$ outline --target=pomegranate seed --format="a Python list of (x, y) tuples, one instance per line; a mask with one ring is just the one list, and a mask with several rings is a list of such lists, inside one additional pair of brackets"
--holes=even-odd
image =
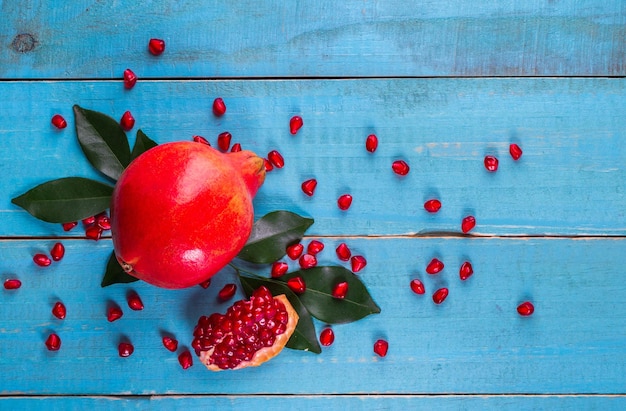
[(518, 313), (522, 316), (529, 316), (533, 314), (534, 310), (534, 306), (530, 301), (526, 301), (518, 305), (517, 309)]
[(273, 166), (280, 169), (284, 167), (284, 159), (282, 155), (276, 150), (273, 150), (268, 153), (268, 159)]
[(218, 292), (218, 299), (223, 302), (228, 300), (232, 298), (235, 295), (237, 288), (236, 284), (232, 283), (231, 283), (224, 285), (222, 289)]
[(187, 369), (193, 365), (193, 360), (191, 354), (189, 350), (186, 350), (179, 354), (178, 359), (179, 363), (183, 369)]
[(99, 226), (95, 225), (92, 226), (86, 229), (85, 234), (87, 239), (92, 239), (90, 240), (98, 241), (101, 237), (103, 230)]
[(304, 248), (303, 244), (298, 243), (287, 247), (286, 252), (289, 258), (293, 260), (295, 260), (299, 258), (302, 255)]
[(303, 254), (299, 259), (299, 265), (300, 265), (302, 269), (307, 269), (315, 267), (317, 264), (317, 260), (315, 256), (307, 253), (308, 254)]
[(135, 73), (130, 69), (126, 69), (123, 74), (123, 78), (124, 86), (127, 89), (132, 89), (135, 85), (138, 79)]
[(163, 338), (162, 336), (162, 342), (165, 348), (170, 351), (173, 352), (177, 351), (178, 346), (178, 342), (177, 340), (173, 338), (168, 336), (164, 336)]
[(338, 258), (343, 261), (347, 261), (350, 260), (351, 254), (351, 252), (349, 248), (346, 243), (341, 243), (336, 249), (336, 253)]
[(113, 322), (119, 319), (123, 316), (123, 312), (120, 307), (116, 306), (110, 306), (107, 312), (107, 319), (109, 322)]
[(51, 333), (46, 340), (45, 343), (46, 346), (49, 351), (57, 351), (60, 349), (61, 345), (61, 341), (60, 337), (56, 334), (55, 333)]
[(324, 249), (324, 244), (320, 241), (316, 240), (312, 240), (309, 244), (307, 248), (307, 252), (312, 255), (316, 255)]
[(366, 139), (366, 150), (371, 153), (375, 152), (378, 146), (378, 139), (376, 135), (374, 134), (370, 134)]
[(229, 150), (232, 138), (231, 132), (226, 131), (219, 134), (217, 140), (217, 144), (220, 150), (224, 152), (228, 151), (228, 148)]
[(127, 303), (129, 307), (133, 310), (138, 311), (143, 310), (144, 306), (144, 305), (139, 295), (135, 292), (130, 292), (127, 296)]
[(57, 318), (62, 320), (66, 318), (66, 308), (64, 304), (62, 302), (58, 301), (54, 305), (52, 309), (52, 314)]
[(421, 295), (425, 293), (425, 288), (423, 283), (418, 279), (413, 279), (410, 283), (411, 290), (415, 293)]
[(321, 331), (319, 339), (322, 346), (329, 346), (333, 344), (335, 337), (334, 332), (331, 327), (326, 327)]
[(211, 282), (211, 279), (208, 279), (198, 284), (201, 287), (205, 289), (206, 289), (210, 286)]
[(290, 131), (292, 135), (295, 135), (303, 125), (303, 119), (299, 116), (293, 116), (290, 120)]
[(359, 255), (351, 257), (351, 267), (353, 272), (356, 273), (360, 271), (367, 265), (367, 261), (366, 260), (363, 256)]
[(94, 224), (96, 220), (96, 218), (95, 216), (91, 216), (81, 220), (81, 221), (85, 227), (90, 226)]
[(230, 151), (233, 153), (242, 151), (242, 148), (240, 143), (234, 143)]
[(335, 298), (339, 299), (343, 299), (346, 297), (348, 290), (348, 283), (346, 282), (341, 282), (337, 284), (333, 288), (332, 292), (332, 296)]
[(222, 98), (219, 97), (214, 99), (212, 109), (213, 113), (216, 117), (220, 117), (224, 115), (226, 111), (226, 106)]
[(51, 256), (54, 261), (60, 261), (64, 256), (65, 252), (65, 248), (62, 243), (58, 242), (53, 245), (53, 246), (50, 252)]
[(22, 284), (20, 280), (18, 279), (6, 279), (4, 282), (4, 288), (8, 290), (20, 289), (18, 288), (20, 288)]
[(375, 354), (376, 354), (380, 357), (384, 357), (387, 355), (388, 349), (388, 343), (387, 341), (382, 339), (378, 339), (374, 344), (374, 345), (373, 349)]
[(405, 161), (401, 160), (397, 160), (392, 163), (392, 170), (397, 174), (401, 176), (404, 176), (408, 174), (410, 170), (409, 166)]
[(50, 265), (51, 263), (51, 259), (47, 256), (44, 254), (42, 254), (38, 253), (40, 254), (35, 254), (33, 257), (33, 262), (34, 260), (35, 264), (41, 267), (46, 267)]
[(514, 144), (510, 144), (509, 148), (509, 152), (512, 158), (516, 161), (521, 157), (523, 153), (522, 150), (519, 146), (519, 145), (512, 143)]
[(64, 223), (62, 224), (63, 230), (67, 232), (71, 230), (78, 225), (78, 222), (67, 222), (69, 223)]
[(499, 163), (497, 158), (493, 156), (485, 156), (484, 161), (484, 165), (488, 172), (493, 172), (497, 171), (498, 167), (498, 163)]
[(120, 342), (118, 346), (118, 352), (119, 356), (124, 358), (129, 356), (133, 354), (134, 350), (134, 346), (130, 343), (126, 342)]
[(459, 272), (460, 279), (463, 281), (467, 280), (473, 273), (473, 268), (470, 262), (466, 261), (461, 266)]
[(439, 211), (441, 207), (441, 203), (439, 200), (435, 199), (430, 199), (424, 203), (424, 209), (430, 213), (435, 213)]
[(473, 229), (475, 227), (476, 223), (475, 217), (471, 216), (466, 216), (462, 221), (461, 228), (463, 233), (467, 233)]
[(425, 271), (429, 274), (436, 274), (443, 270), (444, 266), (443, 262), (442, 262), (436, 258), (433, 258), (427, 266)]
[(303, 192), (308, 196), (313, 196), (315, 189), (316, 189), (317, 183), (316, 179), (311, 179), (304, 181), (301, 186)]
[(287, 263), (280, 261), (278, 261), (273, 263), (271, 270), (271, 277), (273, 278), (277, 278), (287, 273), (288, 269), (289, 268)]
[(56, 114), (52, 117), (51, 121), (52, 125), (53, 125), (58, 129), (63, 129), (67, 127), (67, 123), (63, 116), (59, 115), (60, 114)]
[(103, 216), (97, 220), (97, 226), (103, 230), (103, 231), (107, 231), (111, 229), (111, 223), (109, 217), (105, 216)]
[(194, 142), (202, 143), (207, 145), (210, 146), (212, 145), (203, 137), (198, 135), (194, 135), (192, 138)]
[(349, 209), (351, 205), (353, 199), (351, 195), (349, 194), (344, 194), (338, 198), (337, 203), (339, 208), (344, 211)]
[(300, 276), (290, 278), (287, 282), (287, 285), (293, 292), (297, 294), (301, 294), (305, 292), (306, 290), (306, 285), (304, 281)]
[(440, 304), (447, 298), (448, 294), (448, 289), (446, 288), (441, 288), (437, 290), (436, 290), (432, 297), (434, 303), (436, 304)]
[(149, 40), (148, 48), (150, 53), (156, 56), (160, 55), (164, 52), (165, 48), (165, 44), (164, 40), (160, 39), (153, 38)]
[(120, 122), (121, 127), (126, 131), (130, 131), (133, 128), (135, 124), (135, 120), (130, 111), (126, 111), (122, 116)]
[(264, 158), (264, 161), (265, 171), (268, 172), (272, 171), (274, 168), (274, 167), (271, 162), (267, 159)]

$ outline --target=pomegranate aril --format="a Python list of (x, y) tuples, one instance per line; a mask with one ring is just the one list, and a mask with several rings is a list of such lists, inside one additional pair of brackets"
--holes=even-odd
[(62, 226), (63, 230), (67, 232), (71, 230), (78, 225), (78, 222), (70, 222), (66, 223), (63, 223)]
[(62, 243), (58, 242), (53, 245), (53, 246), (50, 252), (53, 261), (60, 261), (64, 256), (65, 252), (65, 248)]
[(475, 217), (471, 216), (467, 216), (462, 220), (461, 227), (463, 233), (467, 233), (473, 229), (475, 227), (476, 223)]
[(271, 162), (267, 159), (264, 158), (264, 164), (266, 173), (267, 172), (271, 171), (275, 168), (274, 167)]
[(116, 306), (111, 306), (107, 311), (107, 319), (109, 322), (113, 322), (119, 319), (123, 316), (123, 312), (120, 307)]
[(67, 127), (67, 123), (63, 116), (59, 115), (60, 114), (56, 114), (52, 117), (51, 121), (52, 125), (53, 125), (58, 129), (63, 129)]
[(319, 339), (321, 345), (324, 346), (329, 346), (333, 344), (335, 338), (334, 333), (334, 332), (331, 327), (326, 327), (321, 331)]
[(284, 159), (282, 155), (276, 150), (273, 150), (268, 153), (268, 159), (273, 166), (280, 169), (284, 167)]
[(218, 299), (223, 302), (231, 299), (235, 295), (237, 288), (236, 284), (232, 283), (229, 283), (224, 285), (222, 289), (218, 292)]
[(409, 165), (403, 160), (397, 160), (392, 163), (392, 170), (397, 174), (401, 176), (405, 176), (409, 173), (410, 169)]
[(367, 261), (366, 260), (363, 256), (359, 255), (351, 257), (350, 262), (351, 260), (351, 266), (353, 273), (356, 273), (360, 271), (367, 265)]
[(45, 343), (46, 346), (49, 351), (57, 351), (60, 349), (61, 345), (61, 340), (59, 336), (55, 333), (51, 333), (46, 340)]
[(62, 302), (58, 301), (59, 302), (56, 302), (52, 309), (52, 313), (56, 318), (61, 319), (61, 320), (66, 318), (66, 308), (64, 304)]
[(344, 211), (349, 209), (352, 203), (353, 197), (349, 194), (343, 194), (345, 195), (341, 195), (338, 199), (337, 202), (339, 209), (343, 210)]
[(470, 262), (466, 261), (461, 265), (459, 272), (459, 276), (462, 281), (464, 281), (470, 277), (473, 273), (473, 268)]
[(374, 353), (378, 355), (380, 357), (384, 357), (387, 355), (388, 349), (388, 343), (387, 341), (382, 339), (378, 339), (374, 344), (373, 349)]
[(425, 293), (425, 287), (423, 283), (418, 279), (413, 279), (410, 283), (410, 287), (413, 292), (417, 294), (421, 295)]
[(127, 342), (120, 342), (118, 346), (118, 352), (119, 356), (124, 358), (129, 356), (133, 354), (134, 350), (134, 346), (131, 343)]
[(348, 283), (346, 282), (341, 282), (337, 284), (333, 288), (332, 292), (332, 296), (335, 298), (339, 299), (343, 299), (346, 297), (348, 290)]
[(434, 303), (437, 304), (441, 304), (447, 297), (449, 292), (447, 288), (439, 288), (441, 289), (436, 290), (432, 297)]
[(214, 99), (212, 107), (213, 114), (217, 117), (220, 117), (224, 115), (226, 111), (226, 106), (222, 98), (219, 97)]
[(165, 49), (165, 44), (164, 40), (155, 38), (153, 38), (149, 40), (148, 48), (150, 53), (156, 56), (157, 56), (163, 53)]
[(211, 279), (208, 279), (198, 284), (201, 287), (205, 289), (206, 289), (210, 286), (211, 282)]
[(497, 171), (498, 167), (498, 160), (495, 156), (491, 156), (489, 155), (484, 157), (484, 165), (488, 172), (493, 172)]
[(138, 79), (138, 78), (134, 72), (130, 69), (126, 69), (123, 74), (123, 80), (124, 86), (126, 89), (130, 89), (134, 87)]
[(219, 134), (217, 140), (217, 144), (220, 150), (224, 152), (228, 151), (228, 148), (229, 150), (232, 138), (231, 132), (226, 131)]
[(211, 145), (204, 137), (198, 135), (194, 135), (192, 138), (193, 141), (196, 142), (208, 145), (208, 146), (212, 146)]
[(287, 255), (290, 259), (295, 260), (299, 258), (302, 254), (304, 249), (304, 247), (301, 243), (297, 243), (287, 247), (286, 252)]
[(378, 139), (376, 135), (374, 134), (370, 134), (366, 139), (366, 144), (365, 142), (366, 150), (371, 153), (375, 152), (378, 146)]
[(235, 143), (231, 148), (230, 152), (233, 153), (242, 151), (242, 148), (240, 143)]
[(339, 259), (343, 261), (347, 261), (350, 260), (351, 254), (351, 252), (349, 248), (346, 243), (341, 243), (336, 249), (336, 254)]
[(272, 264), (271, 273), (271, 277), (273, 278), (277, 278), (287, 273), (289, 267), (287, 263), (281, 261), (277, 261)]
[(509, 152), (513, 160), (517, 161), (521, 157), (523, 153), (521, 148), (517, 144), (513, 143), (514, 144), (510, 144), (509, 148)]
[(9, 290), (13, 290), (18, 289), (20, 288), (22, 284), (20, 280), (12, 278), (13, 279), (6, 279), (3, 284), (5, 289)]
[(316, 179), (310, 179), (305, 181), (301, 184), (301, 188), (304, 193), (308, 196), (313, 196), (315, 190), (317, 185), (317, 183)]
[(96, 220), (96, 218), (95, 216), (91, 216), (81, 220), (82, 224), (86, 227), (90, 226), (94, 224)]
[(138, 311), (143, 310), (144, 306), (144, 305), (140, 297), (137, 293), (133, 291), (134, 292), (129, 292), (127, 296), (127, 303), (129, 307), (133, 310)]
[(433, 258), (429, 263), (426, 268), (426, 272), (429, 274), (436, 274), (443, 270), (444, 266), (444, 263), (438, 259), (437, 258)]
[(304, 281), (300, 276), (290, 278), (287, 282), (287, 285), (293, 292), (297, 294), (301, 294), (305, 292), (306, 290), (306, 285)]
[(526, 301), (520, 304), (519, 304), (517, 308), (517, 312), (522, 316), (529, 316), (533, 314), (534, 310), (534, 306), (530, 301)]
[(308, 254), (315, 255), (322, 251), (324, 248), (324, 244), (320, 241), (316, 240), (312, 240), (308, 245), (307, 250)]
[(120, 124), (124, 131), (129, 131), (133, 128), (135, 124), (135, 120), (133, 116), (130, 111), (125, 111), (120, 120)]
[(429, 199), (431, 200), (427, 200), (424, 204), (424, 209), (430, 213), (435, 213), (439, 211), (441, 207), (441, 203), (439, 200), (435, 199)]
[(162, 342), (165, 348), (170, 351), (173, 352), (177, 351), (178, 346), (178, 342), (177, 340), (173, 338), (168, 336), (164, 336), (163, 338), (162, 336)]
[(290, 120), (290, 131), (292, 135), (295, 135), (303, 125), (303, 119), (299, 116), (293, 116)]
[(187, 369), (191, 367), (193, 364), (193, 360), (190, 351), (186, 350), (179, 354), (178, 359), (179, 363), (183, 369)]
[(98, 225), (94, 225), (92, 226), (87, 228), (85, 231), (86, 238), (91, 240), (98, 241), (101, 237), (103, 231), (102, 227), (101, 229)]
[(315, 267), (317, 264), (317, 258), (313, 255), (306, 253), (308, 254), (303, 254), (299, 259), (299, 264), (302, 269), (307, 269)]
[(33, 256), (33, 260), (35, 264), (41, 267), (46, 267), (50, 265), (52, 261), (49, 257), (44, 254), (38, 253)]
[(102, 230), (107, 231), (111, 229), (111, 223), (109, 217), (105, 216), (103, 216), (97, 220), (97, 226), (101, 228)]

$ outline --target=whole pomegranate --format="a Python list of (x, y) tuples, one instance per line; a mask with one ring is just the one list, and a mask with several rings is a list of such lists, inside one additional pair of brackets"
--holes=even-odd
[(114, 189), (111, 205), (111, 231), (116, 257), (126, 272), (153, 285), (166, 288), (183, 288), (199, 284), (214, 275), (236, 256), (246, 243), (253, 225), (253, 198), (265, 178), (264, 160), (249, 151), (222, 153), (205, 144), (194, 142), (175, 142), (159, 145), (145, 152), (132, 162), (121, 175)]

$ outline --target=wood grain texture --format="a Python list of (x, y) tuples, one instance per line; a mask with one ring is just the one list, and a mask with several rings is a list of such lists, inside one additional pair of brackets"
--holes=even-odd
[[(413, 0), (370, 1), (354, 0), (338, 2), (325, 1), (307, 2), (275, 0), (261, 2), (244, 0), (208, 4), (199, 0), (181, 2), (159, 1), (134, 3), (78, 1), (61, 4), (32, 0), (25, 3), (6, 1), (1, 4), (0, 45), (0, 78), (121, 78), (123, 70), (130, 66), (141, 77), (228, 77), (485, 76), (622, 76), (626, 73), (625, 59), (626, 9), (622, 0), (580, 0), (573, 2), (533, 0), (522, 2), (484, 2)], [(166, 40), (166, 52), (156, 59), (147, 52), (147, 43), (152, 36)]]

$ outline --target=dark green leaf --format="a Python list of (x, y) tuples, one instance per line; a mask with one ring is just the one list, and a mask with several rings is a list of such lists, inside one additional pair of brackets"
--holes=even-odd
[(133, 160), (146, 151), (154, 147), (158, 144), (152, 140), (140, 129), (137, 132), (136, 138), (131, 155), (131, 160)]
[(285, 294), (288, 299), (298, 314), (299, 318), (298, 323), (294, 332), (286, 345), (288, 348), (313, 352), (317, 354), (321, 353), (321, 348), (318, 342), (314, 324), (310, 315), (298, 298), (284, 283), (274, 280), (257, 277), (258, 278), (240, 275), (239, 277), (244, 291), (248, 297), (260, 286), (264, 285), (275, 295)]
[[(298, 297), (311, 315), (322, 321), (331, 324), (346, 323), (358, 320), (370, 314), (379, 313), (380, 309), (372, 299), (367, 289), (358, 276), (341, 266), (322, 266), (291, 273), (280, 278), (281, 281), (287, 281), (290, 277), (301, 276), (306, 284), (306, 291)], [(345, 299), (337, 299), (332, 296), (332, 290), (335, 285), (344, 281), (348, 283), (348, 291)]]
[(79, 142), (84, 153), (91, 164), (98, 170), (111, 179), (116, 180), (124, 169), (129, 164), (131, 156), (130, 149), (127, 137), (123, 130), (117, 121), (106, 115), (95, 111), (84, 109), (75, 104), (74, 108), (76, 131)]
[(87, 217), (92, 216), (108, 208), (113, 190), (112, 186), (81, 177), (69, 177), (46, 182), (11, 200), (15, 204), (23, 208), (35, 217), (44, 221), (55, 223), (62, 223), (80, 220)]
[(254, 224), (250, 237), (238, 257), (246, 261), (258, 264), (264, 264), (273, 263), (285, 255), (286, 247), (300, 240), (308, 228), (313, 224), (314, 220), (310, 218), (305, 218), (288, 211), (275, 211), (264, 216)]
[(113, 251), (107, 263), (106, 271), (103, 278), (101, 283), (101, 287), (105, 287), (113, 284), (122, 283), (129, 283), (133, 282), (138, 281), (138, 278), (132, 276), (126, 273), (122, 268), (118, 262)]

